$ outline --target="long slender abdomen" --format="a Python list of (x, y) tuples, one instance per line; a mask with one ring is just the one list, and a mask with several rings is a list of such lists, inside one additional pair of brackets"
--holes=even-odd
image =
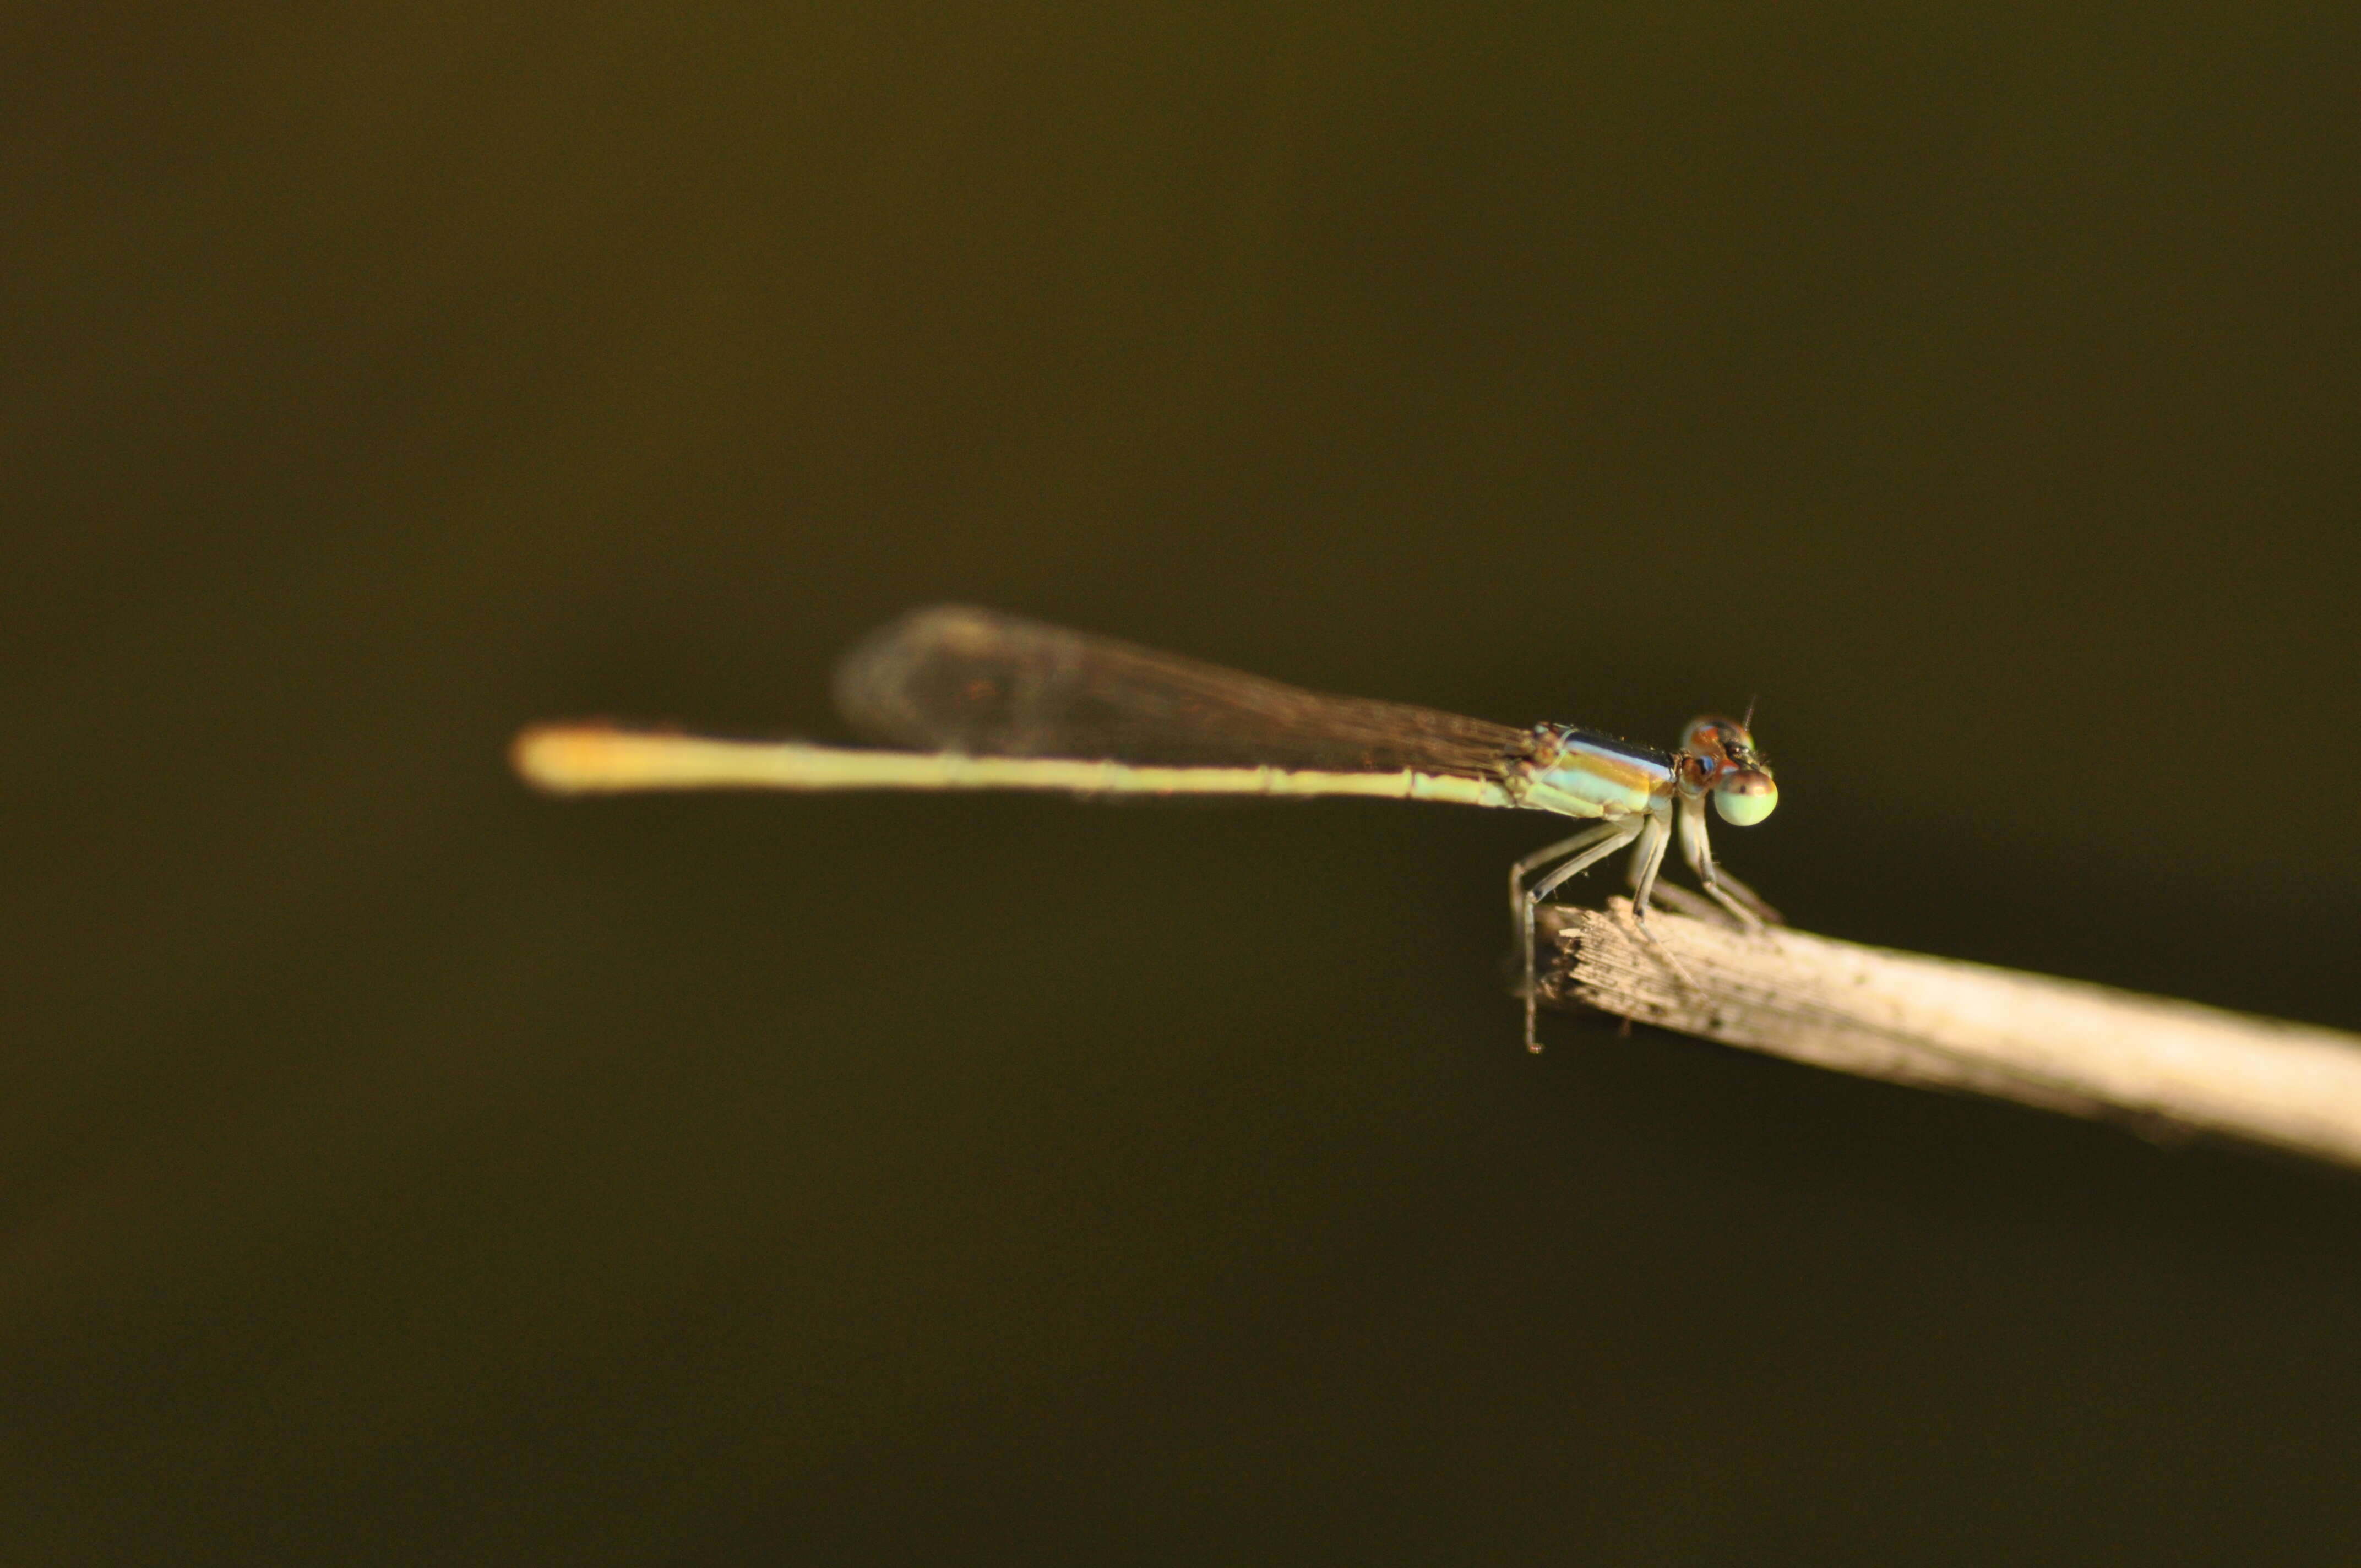
[(1010, 789), (1127, 797), (1222, 795), (1421, 799), (1502, 808), (1517, 804), (1497, 781), (1406, 770), (1358, 772), (1252, 767), (1165, 766), (1090, 759), (981, 756), (836, 747), (792, 741), (745, 741), (589, 725), (541, 726), (520, 736), (512, 750), (512, 762), (524, 779), (545, 791), (564, 795), (625, 793), (658, 790), (755, 788), (790, 791)]

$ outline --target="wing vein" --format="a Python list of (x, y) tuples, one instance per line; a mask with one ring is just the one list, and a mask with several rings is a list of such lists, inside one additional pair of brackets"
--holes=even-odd
[(889, 744), (980, 755), (1085, 757), (1163, 765), (1215, 765), (1495, 775), (1527, 739), (1525, 730), (1411, 705), (1317, 693), (1185, 657), (986, 609), (944, 605), (906, 613), (852, 647), (838, 665), (833, 689), (840, 712), (865, 738)]

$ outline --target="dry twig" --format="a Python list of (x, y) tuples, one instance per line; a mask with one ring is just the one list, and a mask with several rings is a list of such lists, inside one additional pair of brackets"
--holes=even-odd
[(1543, 927), (1556, 952), (1542, 982), (1544, 1000), (1562, 1008), (1578, 1005), (1836, 1070), (1906, 1084), (1993, 1096), (2068, 1113), (2221, 1134), (2361, 1167), (2361, 1036), (2039, 975), (1854, 944), (1778, 927), (1756, 933), (1658, 911), (1640, 933), (1623, 899), (1605, 911), (1554, 907)]

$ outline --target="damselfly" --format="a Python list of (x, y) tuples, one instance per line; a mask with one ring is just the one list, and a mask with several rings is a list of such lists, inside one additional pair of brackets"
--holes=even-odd
[(1595, 821), (1592, 827), (1520, 859), (1510, 871), (1510, 901), (1522, 956), (1526, 1045), (1535, 1050), (1535, 908), (1572, 877), (1629, 846), (1634, 915), (1643, 921), (1673, 839), (1707, 894), (1748, 927), (1779, 918), (1754, 893), (1717, 867), (1708, 843), (1706, 801), (1734, 826), (1759, 823), (1774, 809), (1778, 791), (1743, 722), (1708, 716), (1691, 722), (1677, 751), (1659, 750), (1550, 722), (1521, 729), (1407, 705), (1324, 695), (1116, 641), (971, 607), (936, 607), (907, 613), (850, 650), (837, 668), (833, 693), (845, 718), (869, 738), (910, 751), (849, 748), (787, 740), (740, 740), (588, 723), (535, 726), (518, 736), (511, 755), (522, 776), (548, 792), (569, 794), (694, 788), (841, 789), (1026, 789), (1097, 795), (1368, 796), (1528, 809)]

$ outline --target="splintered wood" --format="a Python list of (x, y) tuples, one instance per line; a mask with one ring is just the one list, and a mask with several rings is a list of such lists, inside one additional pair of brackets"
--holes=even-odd
[(2361, 1167), (2361, 1036), (2045, 976), (1851, 944), (1780, 927), (1752, 933), (1657, 910), (1640, 931), (1624, 899), (1601, 911), (1559, 906), (1543, 911), (1545, 938), (1555, 949), (1542, 982), (1543, 1000), (1558, 1007), (1582, 1006), (1831, 1069), (1911, 1085), (1993, 1096), (2066, 1113), (2224, 1135)]

